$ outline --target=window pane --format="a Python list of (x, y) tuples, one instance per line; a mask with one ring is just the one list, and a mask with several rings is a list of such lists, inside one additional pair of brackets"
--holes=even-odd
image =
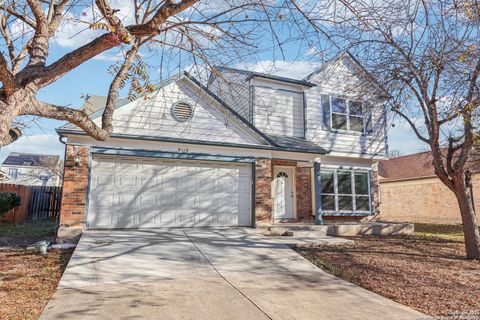
[(353, 197), (351, 196), (338, 196), (338, 201), (339, 211), (353, 211)]
[(332, 114), (332, 128), (334, 129), (347, 130), (347, 116), (345, 115), (336, 114)]
[(368, 195), (369, 193), (368, 180), (368, 173), (366, 172), (356, 172), (354, 173), (355, 179), (355, 194), (360, 195)]
[(362, 102), (356, 101), (349, 101), (349, 114), (352, 115), (362, 116)]
[(369, 204), (370, 200), (368, 196), (356, 196), (356, 210), (359, 211), (370, 211), (370, 207)]
[(333, 195), (323, 195), (321, 196), (321, 200), (322, 210), (336, 211), (335, 210), (335, 196)]
[(337, 98), (332, 98), (331, 101), (331, 111), (334, 112), (338, 113), (342, 113), (346, 114), (347, 112), (346, 105), (346, 101), (345, 99)]
[(329, 193), (333, 194), (334, 192), (334, 180), (333, 175), (334, 177), (334, 172), (332, 171), (322, 171), (321, 174), (321, 192), (324, 193)]
[(338, 187), (338, 193), (341, 194), (352, 194), (352, 190), (351, 173), (350, 171), (338, 171), (337, 173)]
[(363, 117), (351, 116), (350, 117), (350, 130), (352, 131), (359, 132), (363, 132)]

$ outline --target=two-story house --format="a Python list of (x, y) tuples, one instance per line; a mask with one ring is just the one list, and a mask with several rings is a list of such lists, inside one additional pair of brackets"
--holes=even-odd
[[(374, 214), (374, 177), (372, 165), (385, 157), (387, 150), (384, 101), (388, 96), (350, 55), (344, 54), (300, 80), (228, 68), (216, 68), (207, 83), (202, 83), (187, 73), (166, 81), (156, 93), (133, 102), (123, 100), (118, 103), (113, 120), (114, 132), (107, 141), (96, 141), (71, 124), (57, 130), (66, 145), (64, 186), (62, 201), (59, 237), (73, 236), (86, 228), (137, 228), (215, 226), (254, 226), (261, 223), (278, 223), (294, 221), (311, 221), (319, 224), (332, 219), (359, 219)], [(91, 117), (100, 122), (101, 109)]]
[(61, 182), (61, 174), (63, 170), (62, 163), (58, 155), (37, 154), (27, 153), (11, 152), (2, 164), (0, 170), (4, 172), (3, 176), (0, 180), (2, 182), (32, 186), (60, 186)]

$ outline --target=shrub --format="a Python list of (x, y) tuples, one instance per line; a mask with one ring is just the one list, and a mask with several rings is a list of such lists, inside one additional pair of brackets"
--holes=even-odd
[(21, 203), (21, 199), (17, 194), (9, 192), (0, 192), (0, 216), (12, 209), (20, 205)]

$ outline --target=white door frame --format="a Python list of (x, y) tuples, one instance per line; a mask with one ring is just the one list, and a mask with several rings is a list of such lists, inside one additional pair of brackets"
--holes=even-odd
[[(273, 174), (272, 196), (273, 200), (273, 214), (274, 220), (277, 219), (275, 209), (275, 195), (276, 185), (275, 187), (276, 182), (276, 178), (277, 170), (286, 169), (292, 172), (293, 173), (291, 176), (293, 197), (292, 202), (292, 207), (293, 215), (292, 219), (297, 219), (297, 208), (296, 201), (297, 203), (296, 184), (296, 167), (294, 166), (274, 165)], [(277, 218), (280, 219), (282, 218)]]

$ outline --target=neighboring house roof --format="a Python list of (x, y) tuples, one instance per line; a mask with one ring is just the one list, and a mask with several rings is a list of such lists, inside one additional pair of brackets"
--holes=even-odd
[[(423, 152), (394, 158), (387, 160), (380, 161), (378, 167), (378, 173), (381, 178), (385, 180), (406, 180), (411, 179), (431, 177), (435, 176), (433, 164), (432, 163), (433, 159), (431, 151)], [(471, 157), (471, 159), (467, 166), (472, 172), (480, 172), (480, 157), (475, 155)]]
[(3, 163), (3, 165), (18, 166), (43, 166), (46, 164), (56, 164), (59, 160), (59, 156), (57, 155), (33, 154), (27, 153), (11, 152), (8, 156)]
[(315, 84), (308, 81), (304, 79), (296, 79), (268, 74), (253, 71), (243, 70), (228, 67), (217, 66), (213, 67), (220, 72), (225, 71), (229, 71), (239, 73), (246, 75), (245, 81), (249, 80), (256, 77), (261, 78), (293, 84), (306, 86), (311, 87), (315, 86)]

